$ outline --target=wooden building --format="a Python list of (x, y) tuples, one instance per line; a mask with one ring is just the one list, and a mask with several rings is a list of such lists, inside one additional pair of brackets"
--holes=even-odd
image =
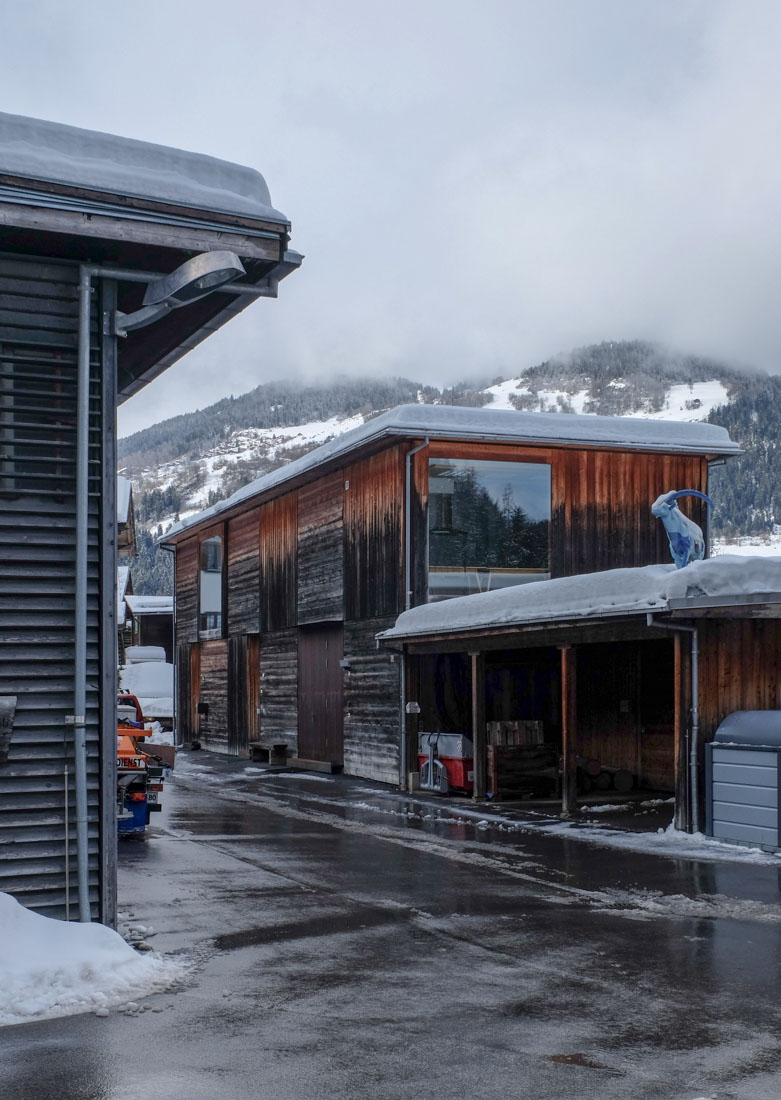
[[(403, 663), (394, 652), (378, 648), (376, 636), (392, 627), (402, 610), (466, 594), (533, 586), (534, 582), (615, 568), (644, 566), (669, 560), (666, 535), (649, 510), (656, 497), (669, 488), (707, 489), (709, 463), (739, 452), (722, 428), (704, 424), (665, 424), (643, 420), (414, 405), (393, 409), (263, 478), (169, 532), (165, 543), (175, 551), (175, 619), (179, 736), (217, 751), (244, 754), (252, 741), (285, 742), (293, 756), (385, 782), (406, 782), (411, 744), (402, 752), (402, 701), (417, 698), (418, 688), (403, 684)], [(417, 676), (421, 692), (444, 690), (450, 701), (437, 720), (457, 728), (471, 728), (468, 666), (449, 659), (445, 689), (442, 667), (432, 662)], [(690, 501), (693, 516), (707, 528), (700, 501)]]
[(0, 888), (45, 914), (114, 921), (115, 906), (116, 818), (116, 707), (117, 569), (115, 408), (258, 297), (275, 297), (279, 280), (298, 265), (300, 257), (288, 251), (289, 222), (272, 206), (265, 182), (258, 172), (207, 157), (27, 118), (0, 113), (0, 698), (6, 721), (12, 716), (8, 754), (0, 765)]
[[(622, 569), (546, 583), (531, 589), (454, 601), (445, 607), (420, 607), (403, 614), (380, 640), (404, 654), (408, 698), (419, 704), (421, 713), (407, 717), (408, 768), (414, 771), (416, 730), (462, 729), (474, 740), (474, 796), (512, 797), (513, 784), (527, 791), (547, 782), (547, 792), (560, 789), (564, 813), (574, 810), (580, 766), (591, 760), (630, 777), (638, 787), (676, 795), (675, 820), (679, 829), (703, 826), (703, 750), (722, 720), (735, 710), (781, 709), (781, 560), (724, 558), (695, 563), (678, 573), (673, 566)], [(538, 767), (540, 751), (490, 745), (491, 724), (538, 724), (545, 735), (540, 740), (553, 756), (553, 772)]]

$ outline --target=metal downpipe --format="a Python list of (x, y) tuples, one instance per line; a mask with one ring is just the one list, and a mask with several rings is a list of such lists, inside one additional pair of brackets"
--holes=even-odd
[[(421, 444), (407, 452), (405, 459), (405, 501), (404, 524), (405, 540), (404, 551), (405, 567), (404, 571), (405, 585), (405, 610), (410, 610), (412, 601), (411, 524), (411, 459), (416, 453), (429, 446), (429, 436), (427, 435)], [(401, 660), (400, 695), (401, 735), (399, 775), (401, 788), (406, 790), (408, 781), (407, 772), (407, 761), (408, 751), (406, 721), (406, 651), (402, 647)]]
[(693, 834), (699, 832), (699, 743), (699, 703), (698, 680), (698, 663), (699, 653), (697, 628), (681, 624), (663, 623), (655, 621), (653, 613), (648, 612), (646, 618), (647, 626), (658, 629), (682, 633), (691, 634), (691, 733), (689, 754), (690, 822)]
[(90, 269), (82, 264), (79, 279), (79, 321), (78, 344), (76, 516), (75, 606), (74, 619), (74, 712), (71, 717), (74, 729), (74, 753), (76, 808), (77, 869), (79, 920), (84, 923), (91, 922), (89, 890), (88, 813), (86, 726), (87, 631), (88, 548), (89, 414), (91, 281)]

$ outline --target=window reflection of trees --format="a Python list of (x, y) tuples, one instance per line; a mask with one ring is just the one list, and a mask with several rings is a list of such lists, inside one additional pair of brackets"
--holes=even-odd
[(464, 593), (498, 586), (496, 578), (479, 576), (493, 570), (503, 573), (502, 585), (518, 583), (547, 576), (549, 568), (549, 518), (532, 518), (520, 502), (531, 479), (538, 489), (541, 482), (540, 469), (550, 470), (538, 464), (506, 464), (506, 483), (500, 494), (486, 487), (485, 481), (489, 474), (495, 482), (498, 463), (483, 464), (491, 471), (482, 471), (479, 463), (456, 465), (456, 461), (435, 463), (432, 459), (429, 500), (429, 563), (432, 573), (471, 573), (472, 579), (453, 577), (450, 583), (438, 576), (432, 588), (432, 597)]

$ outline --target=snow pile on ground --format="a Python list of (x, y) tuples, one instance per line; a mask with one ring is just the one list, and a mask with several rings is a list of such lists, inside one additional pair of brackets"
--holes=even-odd
[(183, 975), (183, 965), (153, 954), (139, 955), (118, 933), (103, 925), (66, 922), (45, 917), (27, 910), (8, 894), (0, 893), (0, 976), (0, 1026), (103, 1009), (167, 988)]
[(723, 555), (717, 558), (694, 562), (679, 571), (672, 564), (610, 570), (519, 585), (491, 592), (475, 594), (417, 607), (403, 613), (392, 628), (379, 635), (382, 639), (570, 619), (607, 617), (622, 614), (667, 610), (669, 599), (752, 595), (781, 592), (781, 557), (764, 558)]
[(675, 829), (672, 824), (665, 829), (654, 832), (628, 832), (580, 822), (561, 822), (530, 826), (545, 833), (600, 846), (676, 858), (680, 857), (700, 861), (723, 861), (745, 863), (757, 863), (781, 867), (781, 853), (768, 852), (760, 848), (727, 843), (699, 833), (689, 834)]

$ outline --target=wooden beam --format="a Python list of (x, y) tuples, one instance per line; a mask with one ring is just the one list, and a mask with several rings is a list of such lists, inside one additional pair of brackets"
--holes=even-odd
[(487, 778), (486, 728), (485, 711), (485, 678), (484, 655), (480, 653), (471, 653), (472, 732), (473, 750), (473, 767), (474, 777), (473, 796), (476, 801), (486, 798)]
[(221, 230), (148, 222), (117, 217), (53, 209), (30, 207), (0, 202), (0, 226), (17, 227), (33, 231), (66, 234), (72, 237), (99, 238), (106, 241), (131, 242), (198, 253), (209, 250), (230, 249), (242, 257), (268, 261), (278, 261), (283, 253), (284, 228), (280, 226), (280, 237), (276, 239), (235, 232), (228, 226)]
[(403, 652), (399, 658), (405, 662), (405, 712), (403, 716), (406, 734), (406, 754), (403, 763), (403, 787), (409, 787), (409, 773), (418, 771), (418, 737), (420, 725), (420, 710), (408, 712), (406, 706), (410, 703), (419, 705), (419, 660)]
[(570, 817), (576, 808), (576, 767), (577, 745), (577, 696), (576, 651), (573, 645), (560, 646), (561, 658), (562, 737), (562, 816)]

